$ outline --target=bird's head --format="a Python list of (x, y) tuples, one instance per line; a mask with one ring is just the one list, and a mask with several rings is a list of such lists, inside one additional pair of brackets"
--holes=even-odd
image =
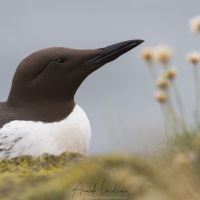
[(28, 103), (39, 102), (57, 101), (60, 102), (69, 101), (73, 101), (75, 93), (80, 85), (86, 77), (94, 71), (101, 67), (107, 63), (114, 60), (123, 54), (137, 46), (143, 42), (143, 40), (131, 40), (111, 45), (107, 47), (91, 50), (78, 50), (61, 47), (54, 47), (41, 50), (34, 53), (29, 56), (22, 61), (19, 65), (16, 71), (14, 76), (10, 93), (9, 97), (7, 102), (14, 103), (24, 102)]

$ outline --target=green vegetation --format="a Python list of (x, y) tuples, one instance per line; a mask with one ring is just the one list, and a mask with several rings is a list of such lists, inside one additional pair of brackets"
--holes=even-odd
[(60, 156), (44, 155), (37, 158), (33, 158), (28, 156), (10, 159), (4, 159), (0, 161), (0, 200), (11, 200), (9, 199), (21, 200), (29, 199), (46, 200), (64, 199), (68, 200), (73, 199), (77, 200), (92, 199), (112, 199), (149, 200), (154, 199), (165, 200), (200, 199), (199, 187), (199, 174), (198, 172), (200, 160), (200, 154), (196, 154), (198, 158), (191, 158), (190, 155), (182, 153), (177, 155), (172, 159), (167, 160), (162, 157), (151, 157), (127, 155), (115, 155), (99, 156), (88, 158), (78, 154), (70, 153), (65, 153)]

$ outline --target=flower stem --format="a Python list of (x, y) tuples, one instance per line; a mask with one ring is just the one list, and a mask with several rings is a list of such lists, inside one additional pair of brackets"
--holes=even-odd
[(153, 62), (148, 62), (148, 66), (150, 67), (148, 67), (151, 74), (151, 75), (153, 82), (156, 80), (157, 74), (155, 68), (155, 66), (151, 63)]
[(200, 127), (200, 115), (199, 117), (200, 113), (200, 93), (199, 89), (200, 90), (199, 86), (200, 82), (199, 77), (199, 66), (198, 68), (197, 64), (193, 64), (193, 74), (194, 78), (195, 92), (195, 120), (197, 127), (198, 130)]
[(181, 119), (182, 128), (183, 128), (185, 133), (187, 133), (188, 132), (185, 118), (185, 113), (183, 107), (182, 101), (178, 90), (177, 87), (176, 83), (173, 79), (171, 82), (173, 91), (174, 93), (175, 98), (178, 110), (179, 111), (179, 115)]

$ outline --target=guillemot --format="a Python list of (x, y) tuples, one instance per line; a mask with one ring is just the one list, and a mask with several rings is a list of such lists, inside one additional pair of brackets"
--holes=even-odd
[(10, 158), (25, 155), (38, 156), (46, 153), (58, 155), (66, 151), (84, 153), (86, 152), (90, 144), (91, 132), (90, 123), (84, 111), (75, 103), (74, 98), (76, 92), (78, 88), (87, 76), (105, 64), (114, 60), (123, 54), (137, 46), (143, 42), (143, 40), (131, 40), (119, 43), (103, 48), (91, 50), (78, 50), (61, 47), (53, 47), (37, 51), (31, 54), (20, 63), (14, 75), (10, 92), (7, 101), (0, 103), (0, 158)]

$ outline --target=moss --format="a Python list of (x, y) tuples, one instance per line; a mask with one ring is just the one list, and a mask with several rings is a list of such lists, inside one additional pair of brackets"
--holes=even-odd
[[(4, 159), (0, 161), (0, 199), (3, 200), (13, 199), (18, 200), (24, 200), (28, 199), (33, 200), (53, 200), (57, 199), (68, 200), (72, 199), (73, 195), (75, 200), (92, 199), (121, 199), (147, 200), (154, 199), (173, 200), (185, 199), (192, 200), (195, 195), (197, 200), (200, 196), (198, 193), (197, 183), (193, 177), (192, 171), (183, 174), (172, 167), (172, 163), (162, 162), (162, 160), (149, 157), (126, 155), (116, 155), (96, 156), (88, 158), (78, 154), (70, 153), (66, 153), (59, 156), (44, 155), (37, 158), (33, 158), (28, 156), (11, 159)], [(77, 187), (80, 189), (81, 185), (83, 190), (87, 190), (91, 193), (80, 191), (74, 192)], [(95, 192), (90, 191), (95, 189)]]
[(84, 159), (84, 156), (74, 153), (64, 153), (63, 155), (57, 156), (45, 154), (39, 157), (24, 156), (10, 159), (1, 159), (0, 162), (0, 170), (1, 176), (6, 173), (9, 172), (9, 174), (14, 174), (22, 177), (29, 176), (27, 177), (34, 176), (45, 176), (54, 174), (60, 171), (67, 166), (71, 165), (71, 164), (79, 161)]

